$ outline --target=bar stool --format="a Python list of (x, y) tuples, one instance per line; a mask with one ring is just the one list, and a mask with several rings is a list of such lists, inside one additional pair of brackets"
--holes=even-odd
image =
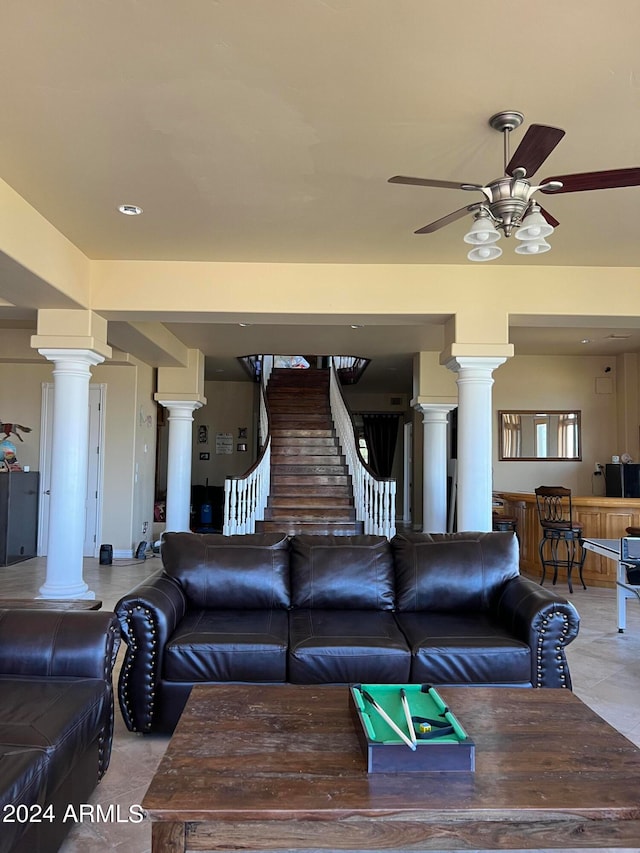
[(573, 594), (572, 573), (574, 566), (578, 567), (580, 580), (585, 590), (587, 588), (583, 578), (583, 568), (586, 552), (582, 544), (582, 526), (572, 520), (571, 489), (558, 486), (542, 486), (535, 489), (538, 516), (542, 531), (542, 537), (539, 544), (539, 552), (542, 569), (541, 586), (545, 581), (547, 567), (553, 568), (553, 586), (556, 582), (559, 568), (566, 568), (569, 592)]

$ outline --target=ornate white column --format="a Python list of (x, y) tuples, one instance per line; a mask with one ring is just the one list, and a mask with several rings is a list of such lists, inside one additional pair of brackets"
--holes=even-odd
[(102, 362), (105, 357), (90, 349), (40, 348), (39, 353), (53, 363), (54, 395), (52, 427), (51, 466), (51, 487), (46, 572), (45, 582), (39, 591), (42, 598), (71, 598), (94, 599), (96, 594), (89, 589), (83, 578), (83, 551), (85, 528), (87, 475), (88, 471), (89, 389), (91, 375), (90, 368)]
[(457, 529), (461, 531), (490, 531), (492, 527), (492, 399), (493, 371), (507, 360), (502, 357), (484, 357), (456, 356), (448, 361), (446, 366), (457, 373), (458, 397), (458, 426), (457, 441), (458, 471), (457, 500)]
[(417, 403), (414, 408), (423, 414), (423, 523), (422, 530), (427, 533), (446, 532), (447, 528), (447, 432), (448, 414), (456, 406), (452, 404), (431, 403)]
[(169, 424), (166, 511), (166, 531), (188, 532), (190, 528), (191, 484), (192, 460), (192, 435), (193, 411), (202, 405), (201, 401), (168, 400), (157, 399), (169, 411), (168, 420)]

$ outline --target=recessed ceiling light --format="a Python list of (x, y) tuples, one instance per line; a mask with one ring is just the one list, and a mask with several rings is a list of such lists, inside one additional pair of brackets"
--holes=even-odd
[(130, 204), (123, 204), (118, 207), (119, 212), (125, 215), (134, 216), (142, 214), (143, 210), (142, 208), (136, 205)]
[(581, 344), (587, 344), (591, 343), (591, 339), (587, 339), (585, 338), (580, 341)]
[(238, 325), (241, 327), (249, 327), (253, 324), (245, 322), (240, 322)]
[(351, 326), (349, 326), (353, 329), (359, 329), (365, 327), (361, 324), (351, 324)]

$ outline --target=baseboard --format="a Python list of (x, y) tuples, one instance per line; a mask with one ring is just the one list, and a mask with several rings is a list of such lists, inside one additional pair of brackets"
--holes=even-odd
[(134, 556), (134, 549), (122, 549), (118, 550), (113, 550), (113, 560), (122, 559), (132, 559)]

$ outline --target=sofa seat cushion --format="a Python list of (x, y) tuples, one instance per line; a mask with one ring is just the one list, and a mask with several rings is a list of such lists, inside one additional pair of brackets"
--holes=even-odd
[(531, 677), (531, 663), (529, 646), (510, 635), (502, 628), (494, 624), (483, 614), (455, 614), (435, 612), (415, 613), (396, 613), (396, 619), (408, 641), (412, 652), (411, 681), (439, 684), (494, 684), (529, 685)]
[(408, 646), (391, 613), (384, 611), (353, 610), (349, 611), (311, 610), (292, 610), (289, 614), (289, 649), (288, 676), (291, 683), (347, 683), (360, 682), (401, 683), (408, 680), (410, 668), (410, 654)]
[(189, 610), (167, 643), (164, 652), (164, 678), (169, 681), (186, 682), (229, 681), (264, 682), (284, 682), (286, 678), (286, 658), (288, 627), (287, 611), (273, 610)]
[[(6, 676), (0, 678), (0, 744), (17, 749), (37, 749), (47, 756), (48, 766), (47, 777), (49, 794), (65, 778), (78, 759), (104, 732), (104, 719), (109, 719), (108, 704), (114, 700), (108, 686), (103, 680), (72, 678), (25, 678)], [(96, 763), (96, 783), (98, 779), (98, 767)]]
[[(3, 782), (0, 786), (0, 814), (8, 818), (7, 807), (22, 805), (28, 807), (36, 805), (46, 808), (46, 774), (48, 759), (47, 754), (40, 749), (18, 748), (8, 745), (0, 744), (0, 778)], [(29, 827), (28, 822), (12, 821), (4, 820), (2, 824), (2, 831), (0, 839), (0, 850), (12, 850), (17, 841), (24, 835)]]

